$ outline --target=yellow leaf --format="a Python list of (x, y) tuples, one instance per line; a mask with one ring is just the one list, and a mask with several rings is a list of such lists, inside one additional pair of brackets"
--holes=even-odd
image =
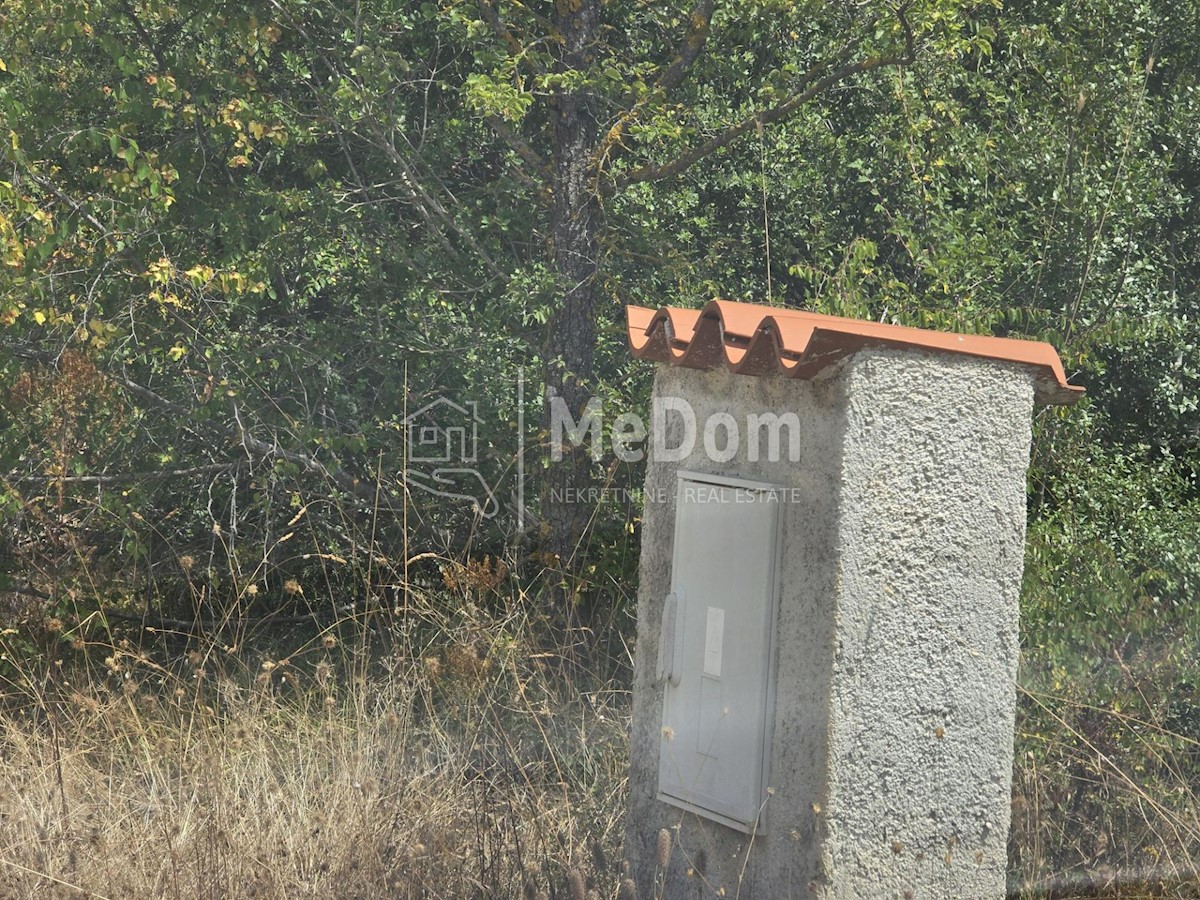
[(44, 324), (47, 320), (47, 317), (44, 311), (39, 309), (34, 311), (32, 315), (36, 323), (40, 325)]
[(0, 71), (7, 71), (7, 66), (3, 58), (0, 58)]
[(180, 346), (173, 346), (168, 352), (168, 354), (172, 360), (178, 362), (187, 353), (186, 349)]
[(202, 285), (211, 280), (214, 274), (214, 270), (210, 267), (199, 263), (188, 270), (184, 273), (195, 285)]

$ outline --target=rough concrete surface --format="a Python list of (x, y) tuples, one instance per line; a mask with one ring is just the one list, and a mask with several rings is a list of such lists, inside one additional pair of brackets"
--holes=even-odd
[[(873, 348), (860, 352), (815, 381), (732, 375), (727, 372), (659, 367), (654, 395), (687, 398), (701, 423), (710, 413), (796, 413), (802, 426), (800, 460), (711, 462), (700, 440), (679, 464), (649, 459), (643, 525), (626, 855), (641, 896), (679, 897), (738, 896), (742, 898), (993, 897), (1003, 896), (1017, 662), (1017, 605), (1022, 566), (1033, 375), (1019, 366), (965, 357)], [(795, 489), (783, 507), (779, 610), (774, 651), (775, 703), (764, 833), (745, 834), (656, 800), (663, 688), (654, 681), (663, 598), (670, 592), (676, 473), (678, 469), (765, 481)], [(655, 845), (660, 828), (671, 829), (675, 846), (665, 874), (656, 870)]]

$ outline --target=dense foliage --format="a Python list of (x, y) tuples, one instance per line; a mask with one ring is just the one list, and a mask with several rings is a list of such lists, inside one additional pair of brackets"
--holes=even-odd
[[(102, 601), (166, 608), (202, 581), (212, 610), (238, 613), (296, 605), (305, 584), (328, 584), (372, 603), (424, 551), (465, 557), (517, 546), (527, 567), (569, 570), (588, 597), (631, 577), (637, 506), (626, 496), (567, 513), (572, 558), (563, 559), (561, 511), (541, 497), (544, 390), (636, 409), (647, 394), (647, 370), (629, 361), (620, 333), (622, 304), (699, 304), (715, 294), (968, 331), (1051, 339), (1090, 396), (1077, 410), (1039, 413), (1031, 487), (1028, 629), (1096, 655), (1129, 631), (1188, 625), (1200, 564), (1193, 534), (1200, 407), (1197, 312), (1200, 98), (1195, 4), (913, 3), (898, 9), (784, 2), (669, 4), (370, 4), (370, 8), (301, 0), (241, 3), (10, 2), (0, 15), (4, 177), (0, 182), (0, 515), (5, 582), (68, 612)], [(405, 488), (406, 416), (438, 397), (478, 403), (481, 478), (494, 488), (494, 506)], [(575, 473), (577, 486), (636, 487), (639, 469), (607, 456)], [(586, 213), (587, 274), (572, 285), (561, 231)], [(520, 464), (534, 476), (522, 499), (513, 478)], [(584, 140), (582, 170), (563, 141)], [(556, 209), (567, 192), (580, 191), (577, 209)]]
[[(590, 0), (543, 15), (520, 4), (381, 4), (349, 11), (336, 4), (14, 4), (5, 8), (0, 100), (9, 129), (5, 152), (3, 323), (6, 432), (2, 445), (11, 568), (55, 604), (93, 576), (160, 602), (180, 593), (180, 558), (189, 581), (207, 580), (210, 602), (235, 608), (250, 585), (296, 578), (363, 585), (357, 561), (387, 566), (413, 548), (458, 551), (483, 525), (485, 546), (518, 539), (539, 563), (572, 577), (627, 558), (632, 506), (596, 517), (594, 504), (554, 498), (589, 487), (600, 470), (584, 452), (544, 469), (544, 398), (562, 396), (576, 416), (594, 395), (625, 403), (640, 394), (615, 331), (623, 301), (657, 299), (656, 256), (677, 253), (676, 237), (639, 228), (656, 195), (669, 215), (686, 214), (691, 189), (650, 192), (764, 123), (784, 122), (811, 97), (926, 50), (953, 53), (974, 47), (953, 1), (893, 9), (768, 3), (734, 13), (704, 1), (694, 7), (607, 5)], [(494, 490), (480, 511), (507, 514), (473, 522), (470, 484), (438, 482), (439, 472), (406, 471), (407, 418), (438, 397), (478, 404), (481, 451), (477, 477)], [(404, 552), (356, 555), (364, 536), (387, 537)], [(528, 376), (528, 429), (517, 435), (517, 396)], [(513, 486), (520, 467), (535, 474), (525, 495)], [(631, 486), (638, 474), (605, 469)], [(308, 533), (293, 540), (300, 510)]]

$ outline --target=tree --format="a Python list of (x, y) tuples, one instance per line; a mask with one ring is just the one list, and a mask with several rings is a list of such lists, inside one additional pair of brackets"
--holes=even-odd
[[(547, 330), (544, 359), (546, 416), (556, 401), (577, 421), (596, 391), (595, 354), (599, 300), (609, 237), (606, 209), (623, 190), (676, 177), (744, 137), (791, 118), (812, 99), (864, 72), (912, 63), (921, 43), (960, 47), (958, 8), (953, 4), (838, 5), (772, 2), (718, 8), (714, 0), (700, 0), (685, 11), (664, 4), (652, 11), (629, 4), (609, 4), (596, 0), (559, 0), (547, 17), (520, 2), (455, 6), (454, 21), (470, 35), (491, 34), (490, 53), (480, 55), (487, 68), (469, 76), (468, 101), (510, 151), (510, 162), (535, 184), (548, 221), (549, 262), (558, 296)], [(564, 564), (575, 554), (591, 508), (577, 499), (592, 481), (586, 448), (578, 448), (548, 471), (543, 496), (548, 548)], [(729, 68), (720, 57), (704, 59), (714, 27), (731, 50), (753, 48), (757, 71)], [(721, 81), (738, 100), (727, 108), (731, 121), (701, 130), (702, 110)], [(548, 160), (536, 149), (550, 147)]]
[[(366, 506), (401, 507), (403, 487), (375, 476), (395, 454), (401, 411), (422, 398), (402, 388), (405, 365), (423, 390), (459, 382), (492, 385), (519, 359), (539, 358), (545, 378), (546, 416), (555, 397), (576, 417), (609, 376), (596, 368), (598, 325), (617, 320), (621, 290), (608, 273), (615, 242), (611, 210), (650, 185), (668, 183), (762, 130), (791, 120), (811, 99), (864, 73), (906, 63), (923, 47), (954, 55), (972, 44), (955, 3), (844, 5), (762, 2), (731, 7), (561, 1), (544, 15), (523, 3), (374, 4), (368, 7), (293, 0), (233, 5), (89, 3), (11, 4), (2, 21), (8, 54), (0, 96), (12, 132), (5, 153), (14, 176), (3, 185), (4, 310), (12, 380), (59, 361), (64, 347), (78, 347), (121, 391), (124, 453), (56, 462), (24, 456), (15, 470), (32, 485), (137, 482), (120, 503), (145, 492), (170, 517), (198, 490), (211, 501), (187, 517), (212, 550), (211, 523), (224, 525), (221, 550), (272, 545), (309, 484), (344, 499), (348, 515)], [(568, 569), (590, 511), (580, 491), (590, 483), (591, 461), (580, 451), (544, 473), (541, 542)], [(133, 520), (134, 546), (155, 559), (159, 537)], [(336, 515), (323, 521), (320, 542), (345, 543)], [(436, 357), (442, 344), (458, 347), (454, 360)]]

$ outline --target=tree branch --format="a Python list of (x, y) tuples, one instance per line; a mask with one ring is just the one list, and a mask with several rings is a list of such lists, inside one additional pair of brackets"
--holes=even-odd
[(688, 23), (682, 44), (669, 66), (656, 81), (656, 88), (663, 93), (671, 91), (681, 83), (691, 66), (703, 49), (710, 28), (716, 0), (698, 0), (688, 17)]
[(478, 6), (484, 20), (492, 30), (505, 44), (513, 56), (520, 56), (523, 52), (523, 48), (503, 22), (493, 4), (487, 0), (478, 0)]
[(6, 480), (13, 483), (94, 484), (100, 485), (160, 478), (178, 478), (204, 474), (213, 474), (223, 472), (235, 467), (237, 463), (220, 463), (180, 469), (72, 476), (34, 475), (8, 475)]
[[(336, 485), (361, 500), (390, 511), (394, 509), (385, 497), (379, 496), (372, 486), (360, 481), (338, 467), (331, 468), (309, 454), (284, 448), (275, 441), (269, 443), (251, 434), (241, 421), (240, 413), (234, 408), (234, 425), (222, 425), (216, 422), (209, 423), (211, 437), (235, 438), (251, 458), (280, 459), (293, 464)], [(171, 411), (185, 420), (191, 419), (192, 411), (162, 396), (155, 391), (123, 375), (99, 369), (104, 376), (136, 396), (161, 409)], [(53, 355), (25, 347), (18, 346), (11, 349), (18, 358), (47, 362), (53, 361)], [(221, 465), (206, 466), (163, 473), (143, 473), (147, 475), (167, 474), (171, 475), (198, 474), (204, 471), (232, 468), (235, 462)], [(126, 476), (98, 476), (69, 476), (61, 479), (68, 483), (105, 483), (100, 479), (117, 480)], [(60, 479), (45, 477), (49, 481), (56, 481)], [(32, 477), (13, 480), (34, 480)], [(193, 431), (197, 439), (204, 439)], [(140, 477), (141, 473), (127, 477)]]
[(137, 15), (129, 0), (119, 0), (118, 5), (133, 25), (135, 30), (155, 58), (159, 72), (166, 72), (167, 68), (163, 55)]
[(651, 90), (626, 111), (607, 132), (595, 154), (597, 171), (602, 168), (615, 147), (621, 143), (628, 128), (652, 100), (658, 99), (678, 86), (683, 80), (694, 61), (699, 57), (707, 38), (715, 5), (715, 0), (697, 0), (696, 5), (689, 14), (687, 27), (680, 47), (669, 66), (662, 72)]
[[(397, 181), (407, 191), (406, 201), (412, 204), (443, 248), (452, 258), (463, 261), (463, 257), (451, 243), (446, 235), (433, 219), (432, 214), (420, 201), (408, 183)], [(336, 133), (339, 143), (352, 175), (358, 184), (361, 191), (369, 197), (372, 191), (361, 176), (355, 163), (343, 130), (335, 116), (330, 115), (329, 119)]]
[(399, 167), (406, 181), (406, 187), (413, 192), (421, 205), (463, 240), (485, 265), (492, 275), (507, 285), (511, 280), (510, 276), (502, 269), (468, 230), (460, 225), (449, 213), (443, 204), (426, 189), (404, 156), (396, 147), (394, 143), (383, 134), (378, 122), (373, 122), (373, 129), (375, 140), (369, 142), (384, 152), (393, 163)]
[(500, 117), (493, 115), (487, 115), (485, 120), (495, 133), (539, 176), (544, 180), (549, 170), (547, 162), (526, 142), (510, 128)]
[[(190, 634), (198, 628), (209, 629), (222, 627), (229, 624), (229, 617), (215, 618), (176, 619), (157, 615), (132, 613), (105, 607), (101, 614), (107, 618), (138, 625), (151, 632), (185, 632)], [(238, 616), (237, 620), (240, 625), (253, 626), (269, 622), (273, 625), (299, 624), (319, 621), (316, 611), (306, 614), (287, 616), (280, 616), (272, 612), (260, 617), (250, 618)]]
[[(544, 185), (548, 179), (549, 167), (545, 160), (498, 116), (488, 115), (484, 119), (497, 136), (512, 149), (540, 179), (541, 184), (518, 169), (516, 173), (517, 179), (530, 188), (536, 190)], [(496, 35), (506, 46), (514, 61), (528, 61), (525, 49), (501, 19), (493, 3), (488, 0), (477, 0), (482, 17)]]
[[(461, 258), (450, 243), (448, 238), (433, 220), (436, 219), (463, 241), (478, 257), (495, 278), (507, 285), (512, 279), (495, 261), (469, 231), (458, 223), (441, 202), (426, 189), (407, 160), (385, 133), (380, 119), (373, 115), (370, 121), (370, 134), (362, 134), (356, 130), (352, 132), (368, 144), (382, 151), (403, 173), (405, 184), (419, 213), (436, 235), (448, 253), (457, 258)], [(337, 64), (325, 53), (300, 22), (277, 0), (269, 0), (271, 6), (295, 28), (309, 43), (335, 78), (345, 77)], [(338, 131), (344, 154), (350, 155), (335, 114), (324, 107), (320, 88), (314, 87), (314, 96), (322, 107), (322, 111)], [(360, 90), (363, 86), (360, 82), (350, 79)]]
[(557, 41), (562, 38), (552, 20), (532, 9), (520, 0), (510, 0), (511, 4), (521, 10), (532, 18), (542, 29), (544, 34), (551, 40)]
[(61, 202), (66, 204), (78, 215), (99, 232), (102, 239), (111, 242), (113, 238), (112, 233), (93, 215), (80, 204), (64, 193), (49, 180), (35, 173), (31, 170), (27, 170), (25, 174), (38, 185), (52, 194)]
[(854, 38), (829, 59), (811, 68), (800, 80), (787, 99), (765, 111), (754, 113), (722, 131), (668, 163), (643, 166), (621, 175), (614, 181), (613, 190), (618, 191), (632, 184), (662, 180), (680, 174), (702, 159), (729, 145), (752, 129), (776, 123), (789, 117), (804, 104), (833, 86), (857, 74), (888, 66), (909, 65), (915, 58), (915, 41), (903, 7), (896, 11), (905, 35), (905, 48), (903, 52), (889, 56), (873, 56), (850, 63), (836, 64), (849, 58), (861, 44), (862, 36)]
[(6, 591), (0, 590), (0, 594), (6, 592), (24, 596), (27, 596), (42, 600), (48, 600), (52, 599), (50, 595), (35, 588), (30, 585), (17, 585), (11, 587)]

